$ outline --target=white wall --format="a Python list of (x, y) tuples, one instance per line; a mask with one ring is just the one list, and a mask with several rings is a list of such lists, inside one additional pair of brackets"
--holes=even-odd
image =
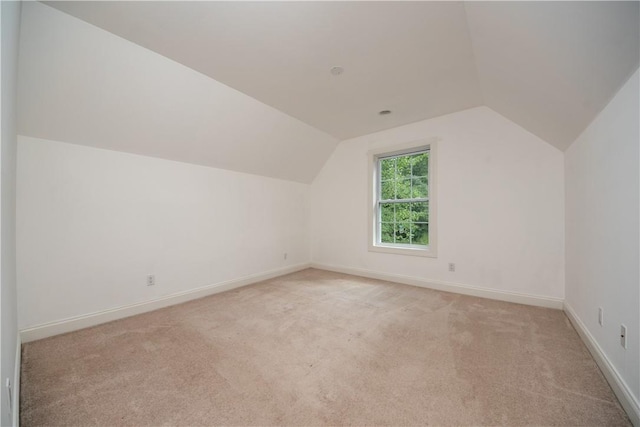
[[(1, 129), (0, 166), (1, 170), (0, 183), (0, 282), (1, 286), (0, 299), (1, 331), (0, 350), (1, 354), (0, 415), (1, 426), (13, 425), (17, 420), (17, 416), (19, 384), (17, 384), (16, 360), (18, 327), (17, 320), (16, 293), (16, 234), (15, 230), (16, 216), (16, 106), (18, 47), (21, 3), (2, 1), (0, 7), (1, 25)], [(7, 392), (5, 386), (7, 378), (11, 380), (13, 391), (13, 407), (9, 408)]]
[[(311, 190), (312, 234), (312, 259), (314, 263), (411, 277), (429, 281), (450, 282), (502, 291), (543, 297), (560, 298), (564, 297), (564, 210), (563, 153), (486, 107), (480, 107), (352, 139), (341, 143), (313, 183)], [(441, 137), (438, 147), (438, 257), (434, 259), (412, 256), (369, 252), (367, 246), (367, 152), (372, 149), (431, 137)], [(453, 274), (447, 270), (450, 262), (456, 263), (456, 270)]]
[[(566, 186), (566, 303), (574, 311), (634, 396), (637, 402), (640, 396), (640, 355), (639, 351), (640, 307), (640, 276), (638, 260), (640, 256), (640, 197), (639, 146), (640, 142), (639, 121), (640, 114), (639, 77), (637, 71), (608, 105), (570, 147), (565, 154)], [(628, 346), (626, 350), (621, 347), (619, 337), (620, 323), (628, 327)], [(598, 307), (604, 308), (604, 325), (598, 325)]]
[[(310, 185), (123, 153), (19, 136), (18, 151), (18, 238), (19, 324), (21, 329), (44, 323), (145, 301), (179, 292), (309, 261), (308, 190)], [(148, 288), (144, 282), (147, 274), (155, 274), (157, 285)]]

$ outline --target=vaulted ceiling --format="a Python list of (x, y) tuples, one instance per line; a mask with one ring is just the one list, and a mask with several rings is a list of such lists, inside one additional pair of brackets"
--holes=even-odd
[[(52, 6), (192, 68), (339, 139), (348, 138), (485, 104), (560, 149), (566, 149), (639, 66), (640, 11), (638, 2), (198, 2), (69, 2), (46, 2)], [(332, 66), (343, 66), (344, 72), (336, 77), (329, 72)], [(382, 117), (377, 112), (389, 109), (393, 113)]]
[[(18, 125), (20, 134), (310, 183), (341, 140), (478, 106), (485, 105), (564, 151), (637, 69), (640, 61), (639, 2), (177, 2), (154, 1), (128, 2), (23, 2), (19, 60)], [(336, 65), (344, 72), (334, 76), (330, 71)], [(391, 114), (379, 115), (380, 110), (391, 110)]]

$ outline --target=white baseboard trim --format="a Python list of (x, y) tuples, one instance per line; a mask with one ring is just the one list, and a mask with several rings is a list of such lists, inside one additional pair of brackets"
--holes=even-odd
[(12, 405), (12, 425), (15, 427), (19, 427), (20, 415), (20, 385), (21, 363), (21, 338), (18, 332), (16, 340), (16, 351), (14, 371)]
[(559, 309), (563, 309), (563, 300), (559, 298), (537, 296), (492, 289), (479, 287), (457, 283), (438, 281), (394, 274), (384, 273), (361, 269), (323, 264), (319, 263), (312, 263), (310, 267), (318, 269), (354, 275), (364, 277), (400, 283), (415, 286), (436, 290), (473, 296), (528, 305)]
[(309, 262), (292, 266), (276, 269), (202, 287), (169, 295), (148, 301), (101, 311), (25, 328), (20, 331), (20, 336), (23, 343), (45, 338), (97, 325), (170, 306), (248, 285), (305, 269), (310, 267)]
[(632, 392), (608, 358), (593, 336), (571, 306), (565, 302), (564, 305), (564, 311), (583, 341), (599, 367), (630, 419), (634, 426), (640, 427), (640, 404), (637, 398), (633, 396)]

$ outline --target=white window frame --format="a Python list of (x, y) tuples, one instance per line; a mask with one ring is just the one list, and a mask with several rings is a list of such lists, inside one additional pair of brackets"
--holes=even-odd
[[(437, 143), (440, 138), (431, 138), (424, 140), (416, 141), (404, 144), (384, 147), (369, 151), (368, 155), (369, 169), (368, 228), (369, 251), (396, 254), (429, 257), (437, 258), (437, 152)], [(378, 226), (380, 181), (379, 174), (379, 159), (386, 157), (404, 155), (429, 149), (428, 185), (429, 205), (429, 244), (425, 246), (392, 244), (380, 242)]]

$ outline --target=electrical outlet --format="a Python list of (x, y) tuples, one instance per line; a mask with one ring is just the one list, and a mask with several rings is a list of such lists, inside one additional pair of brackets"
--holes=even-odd
[(12, 406), (13, 397), (11, 381), (9, 378), (6, 378), (7, 404), (9, 409), (8, 410), (8, 414), (11, 414), (12, 410)]
[(603, 310), (600, 306), (598, 309), (598, 322), (600, 326), (603, 326)]
[(620, 342), (621, 346), (625, 349), (627, 348), (627, 330), (626, 326), (622, 324), (620, 330)]
[(448, 268), (449, 271), (454, 273), (456, 268), (455, 263), (449, 263)]
[(147, 275), (147, 281), (146, 279), (147, 286), (154, 286), (155, 284), (155, 276), (153, 275)]
[(285, 251), (284, 256), (284, 260), (287, 260), (288, 255)]

